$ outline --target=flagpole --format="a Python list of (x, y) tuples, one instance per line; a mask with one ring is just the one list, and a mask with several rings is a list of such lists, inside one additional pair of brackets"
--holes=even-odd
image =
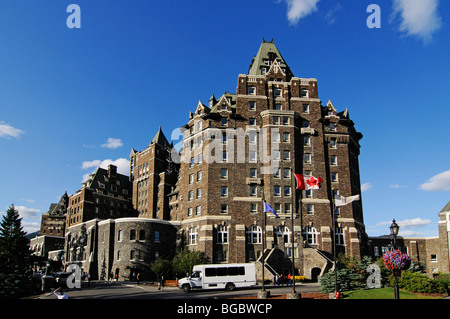
[(265, 200), (264, 195), (264, 190), (262, 186), (262, 207), (263, 219), (262, 224), (263, 222), (262, 237), (263, 237), (262, 240), (262, 290), (264, 293), (265, 289), (265, 282), (264, 284), (265, 278), (265, 244), (266, 238), (265, 234), (266, 234), (265, 230), (266, 226), (266, 213), (264, 207)]
[[(294, 233), (295, 235), (294, 228), (294, 215), (295, 203), (294, 198), (296, 194), (296, 188), (294, 182), (293, 172), (291, 168), (291, 183), (292, 187), (291, 198), (291, 239), (292, 269), (293, 290), (292, 293), (294, 294), (296, 293), (295, 284), (295, 262), (294, 243)], [(301, 194), (300, 196), (300, 206), (301, 204)]]
[(337, 269), (336, 250), (336, 215), (335, 211), (336, 207), (335, 204), (335, 200), (336, 199), (332, 198), (332, 208), (333, 232), (333, 249), (334, 269), (334, 280), (335, 292), (335, 296), (338, 291), (337, 284)]

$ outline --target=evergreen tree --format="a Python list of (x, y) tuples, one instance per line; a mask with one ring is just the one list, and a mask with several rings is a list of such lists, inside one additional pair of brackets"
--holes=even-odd
[(19, 218), (18, 212), (12, 204), (4, 215), (0, 227), (0, 299), (13, 298), (18, 298), (28, 295), (32, 276), (30, 260), (30, 255), (26, 233), (23, 229), (21, 224), (22, 218)]

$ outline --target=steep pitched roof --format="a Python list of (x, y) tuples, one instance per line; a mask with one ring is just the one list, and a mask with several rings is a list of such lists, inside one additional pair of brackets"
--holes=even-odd
[(284, 68), (286, 71), (286, 75), (292, 75), (288, 66), (286, 62), (277, 48), (272, 39), (271, 42), (263, 40), (257, 54), (253, 59), (249, 69), (248, 75), (263, 75), (262, 71), (262, 67), (271, 66), (266, 63), (272, 63), (276, 59), (278, 63), (280, 68)]
[(450, 201), (449, 201), (440, 212), (441, 213), (446, 212), (450, 212)]
[(150, 144), (157, 144), (163, 146), (169, 146), (169, 143), (162, 131), (161, 126), (160, 126), (158, 131), (152, 140)]

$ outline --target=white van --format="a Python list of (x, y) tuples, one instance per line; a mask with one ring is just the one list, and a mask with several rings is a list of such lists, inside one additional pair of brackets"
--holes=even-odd
[(178, 280), (178, 287), (185, 292), (189, 292), (192, 289), (224, 289), (231, 291), (236, 288), (251, 287), (256, 285), (256, 280), (255, 263), (243, 263), (241, 264), (220, 264), (198, 265), (194, 266), (192, 275)]

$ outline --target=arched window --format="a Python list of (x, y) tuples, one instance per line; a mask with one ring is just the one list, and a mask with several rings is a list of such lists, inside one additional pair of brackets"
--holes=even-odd
[(255, 225), (252, 225), (247, 232), (248, 243), (254, 244), (258, 244), (262, 243), (262, 231), (260, 227)]
[(303, 233), (307, 243), (310, 244), (317, 244), (317, 232), (315, 228), (310, 226), (306, 226), (304, 230), (304, 233)]
[(290, 235), (291, 237), (291, 233), (288, 227), (280, 225), (277, 229), (276, 234), (278, 238), (282, 237), (282, 241), (279, 241), (279, 243), (289, 243), (291, 242)]

